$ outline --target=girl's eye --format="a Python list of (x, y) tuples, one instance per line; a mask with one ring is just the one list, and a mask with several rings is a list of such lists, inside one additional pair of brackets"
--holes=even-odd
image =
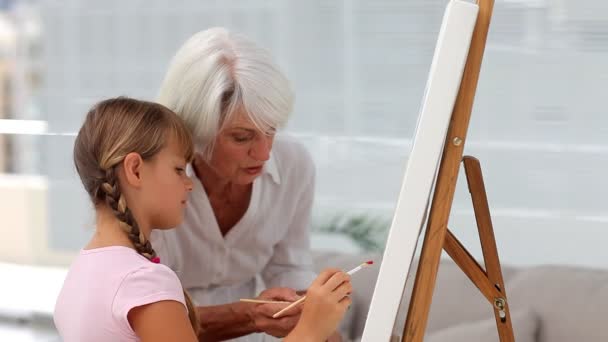
[(184, 173), (185, 169), (180, 167), (176, 167), (178, 168), (175, 168), (178, 174), (180, 174), (180, 175)]

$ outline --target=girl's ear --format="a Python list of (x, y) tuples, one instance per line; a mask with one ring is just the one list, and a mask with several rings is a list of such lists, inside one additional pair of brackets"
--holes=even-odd
[(141, 176), (141, 171), (143, 164), (143, 160), (138, 153), (133, 152), (128, 154), (127, 154), (122, 163), (123, 169), (125, 176), (125, 181), (130, 185), (135, 187), (139, 187), (142, 181)]

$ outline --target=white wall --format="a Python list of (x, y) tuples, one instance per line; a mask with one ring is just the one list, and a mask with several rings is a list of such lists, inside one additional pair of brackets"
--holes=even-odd
[[(295, 111), (288, 130), (304, 142), (317, 162), (318, 175), (315, 217), (322, 218), (344, 212), (391, 216), (402, 177), (443, 10), (446, 0), (308, 1), (185, 1), (179, 6), (163, 1), (103, 1), (44, 1), (42, 9), (45, 62), (45, 84), (40, 111), (54, 133), (74, 133), (79, 126), (89, 105), (106, 96), (127, 95), (153, 99), (171, 55), (191, 33), (218, 24), (242, 31), (270, 49), (293, 82), (298, 96)], [(568, 1), (502, 1), (496, 1), (466, 151), (482, 159), (502, 262), (518, 264), (565, 263), (608, 268), (608, 253), (601, 243), (608, 239), (608, 206), (604, 198), (608, 185), (604, 176), (608, 161), (605, 97), (608, 80), (608, 28), (600, 15), (604, 0), (586, 0), (574, 11)], [(40, 145), (41, 164), (48, 181), (48, 246), (51, 251), (76, 250), (90, 234), (90, 209), (73, 170), (71, 155), (73, 136), (43, 136)], [(461, 186), (458, 191), (451, 226), (472, 249), (477, 245), (467, 194)]]

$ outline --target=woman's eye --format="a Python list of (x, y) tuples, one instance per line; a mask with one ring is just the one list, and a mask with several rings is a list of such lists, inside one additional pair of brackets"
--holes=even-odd
[(176, 167), (178, 168), (175, 168), (178, 174), (180, 174), (184, 173), (185, 169), (180, 167)]
[(251, 137), (249, 136), (233, 136), (233, 139), (237, 142), (245, 142), (251, 139)]

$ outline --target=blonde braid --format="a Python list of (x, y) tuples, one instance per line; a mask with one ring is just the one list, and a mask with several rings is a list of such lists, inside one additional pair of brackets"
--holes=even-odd
[(120, 191), (114, 167), (113, 167), (105, 171), (106, 175), (105, 182), (102, 183), (101, 188), (105, 194), (105, 202), (112, 210), (121, 223), (121, 227), (127, 234), (130, 240), (133, 244), (137, 252), (150, 260), (154, 259), (156, 257), (156, 253), (152, 247), (151, 243), (140, 229), (136, 221), (127, 205), (125, 198)]

